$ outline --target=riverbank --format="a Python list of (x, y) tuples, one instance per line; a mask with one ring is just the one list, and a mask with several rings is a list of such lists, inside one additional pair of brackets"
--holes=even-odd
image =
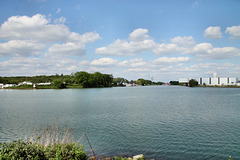
[(3, 89), (69, 89), (67, 88), (71, 89), (78, 88), (83, 88), (83, 86), (79, 85), (71, 85), (65, 86), (61, 88), (58, 87), (54, 85), (34, 85), (36, 86), (30, 85), (19, 85), (21, 86), (17, 86), (7, 87)]

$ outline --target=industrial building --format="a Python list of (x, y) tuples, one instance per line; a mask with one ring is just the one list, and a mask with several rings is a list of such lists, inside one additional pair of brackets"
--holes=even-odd
[(239, 83), (238, 78), (229, 78), (231, 77), (224, 78), (218, 77), (216, 73), (213, 73), (213, 77), (207, 78), (196, 78), (198, 79), (194, 78), (179, 78), (179, 83), (187, 83), (190, 81), (188, 80), (194, 79), (199, 82), (197, 83), (200, 85), (208, 85), (212, 86), (211, 85), (215, 86), (216, 85), (220, 86), (231, 85), (235, 85), (240, 86), (240, 81)]

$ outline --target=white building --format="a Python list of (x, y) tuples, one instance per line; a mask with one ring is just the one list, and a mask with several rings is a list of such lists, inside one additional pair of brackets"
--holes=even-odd
[(48, 83), (37, 83), (37, 85), (51, 85), (53, 83), (50, 82), (46, 82)]
[(34, 83), (25, 81), (18, 84), (19, 85), (34, 85), (32, 84)]
[(6, 84), (1, 87), (4, 88), (16, 86), (16, 84)]
[[(235, 85), (240, 86), (240, 81), (239, 83), (238, 78), (229, 78), (231, 77), (223, 78), (217, 77), (217, 74), (215, 73), (213, 73), (213, 77), (207, 78), (200, 78), (194, 79), (199, 82), (197, 83), (200, 85), (209, 85), (216, 86), (214, 85), (220, 86), (231, 85)], [(179, 78), (179, 83), (188, 83), (189, 81), (190, 80), (195, 78)]]
[(203, 84), (208, 85), (222, 85), (220, 86), (229, 85), (240, 85), (240, 83), (238, 83), (238, 79), (236, 78), (228, 78), (230, 77), (226, 78), (222, 78), (218, 77), (220, 78), (202, 78), (196, 79), (200, 85), (205, 85)]

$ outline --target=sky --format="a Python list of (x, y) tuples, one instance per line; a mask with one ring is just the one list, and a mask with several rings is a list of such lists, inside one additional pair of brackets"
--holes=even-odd
[(180, 78), (187, 78), (212, 77), (212, 73), (216, 72), (219, 77), (232, 77), (240, 78), (240, 0), (126, 0), (20, 0), (0, 0), (0, 76), (29, 76), (62, 74), (67, 75), (80, 71), (86, 71), (90, 73), (99, 72), (106, 74), (111, 74), (115, 77), (123, 77), (129, 80), (136, 80), (140, 78), (148, 79), (154, 81), (161, 81), (166, 82), (178, 80)]

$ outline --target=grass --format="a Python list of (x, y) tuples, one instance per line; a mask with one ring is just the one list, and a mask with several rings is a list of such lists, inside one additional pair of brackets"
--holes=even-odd
[(87, 160), (88, 156), (84, 150), (84, 146), (74, 142), (74, 139), (72, 133), (72, 129), (66, 128), (65, 127), (62, 133), (58, 126), (53, 127), (49, 126), (46, 127), (46, 128), (35, 131), (32, 135), (26, 142), (21, 140), (15, 141), (8, 143), (0, 143), (0, 160), (17, 159), (27, 159), (45, 160), (49, 159), (56, 160), (61, 159), (65, 160), (72, 159)]

